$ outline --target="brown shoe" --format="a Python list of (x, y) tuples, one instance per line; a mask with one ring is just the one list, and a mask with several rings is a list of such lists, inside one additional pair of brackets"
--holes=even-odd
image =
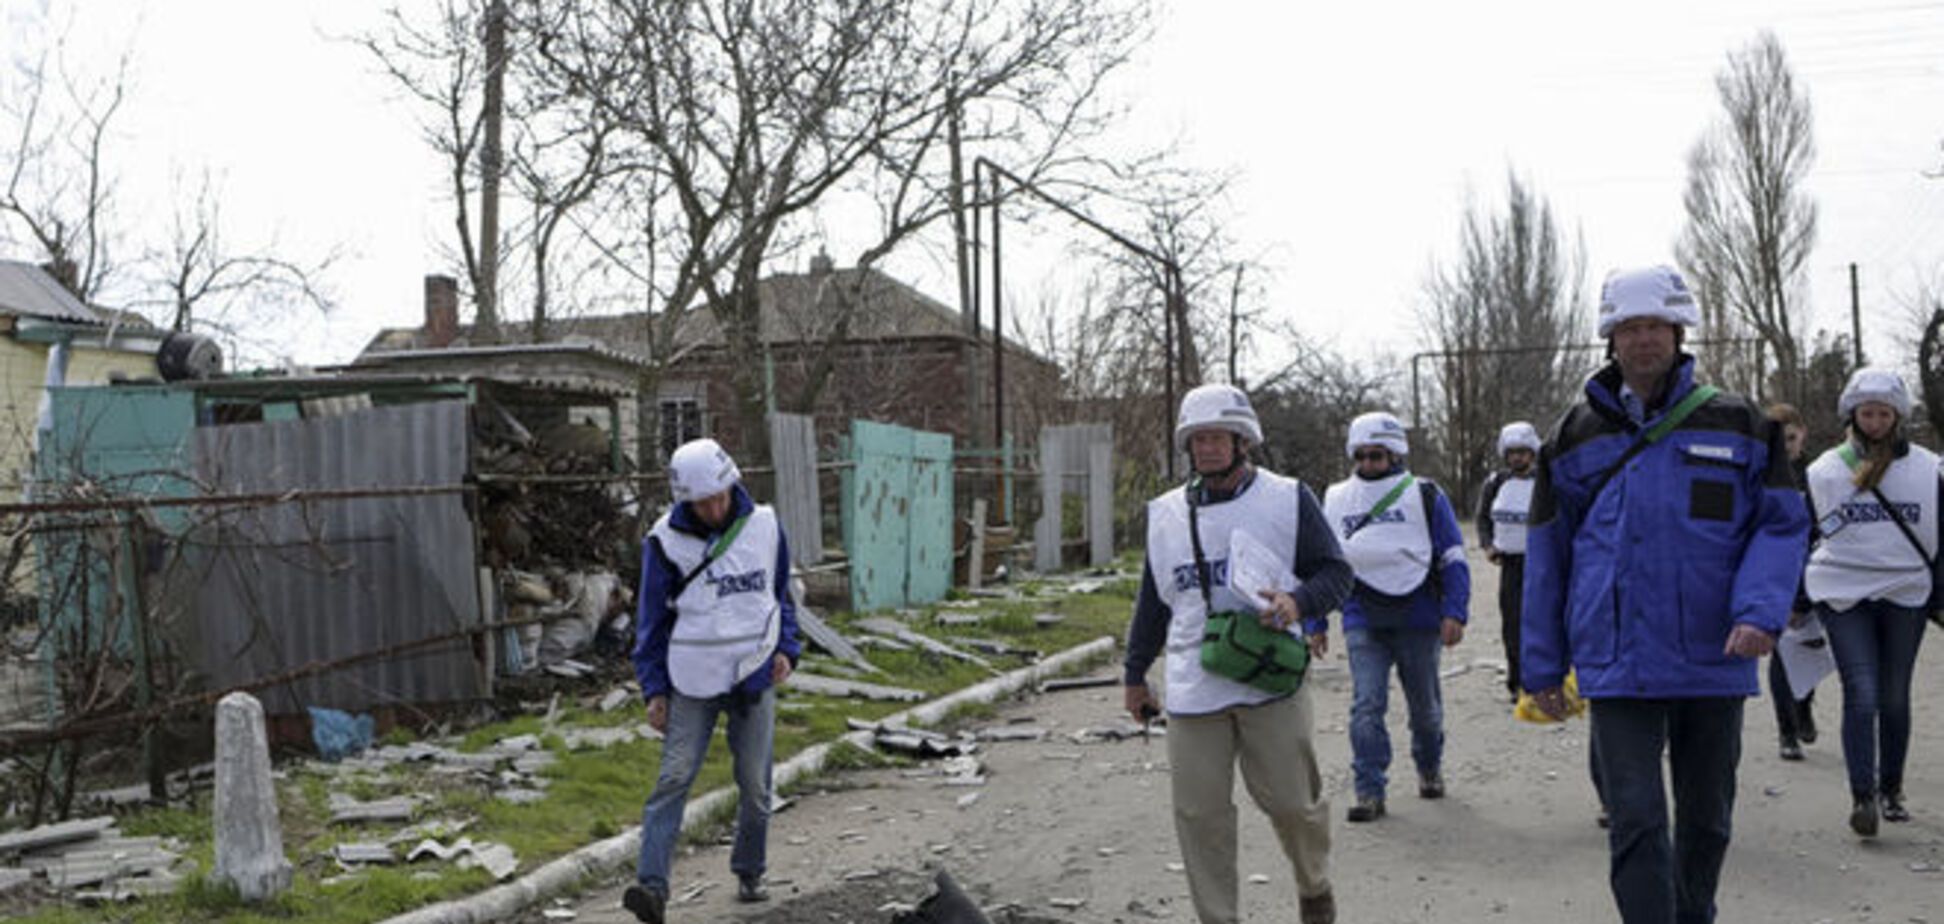
[(1336, 924), (1336, 910), (1332, 892), (1326, 892), (1319, 895), (1300, 899), (1300, 924)]

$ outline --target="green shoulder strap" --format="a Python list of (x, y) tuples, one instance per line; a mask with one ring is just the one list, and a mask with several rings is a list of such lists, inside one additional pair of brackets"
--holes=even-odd
[(1650, 428), (1642, 432), (1617, 460), (1606, 469), (1593, 484), (1588, 493), (1588, 507), (1615, 475), (1634, 457), (1673, 430), (1695, 410), (1720, 393), (1718, 388), (1710, 385), (1701, 385), (1696, 387)]
[(1658, 441), (1675, 428), (1697, 408), (1719, 394), (1719, 389), (1713, 386), (1704, 384), (1696, 387), (1643, 435), (1643, 439), (1650, 444)]
[(1365, 517), (1366, 522), (1373, 520), (1390, 508), (1415, 481), (1415, 475), (1407, 472), (1406, 475), (1372, 507)]
[(1344, 540), (1349, 539), (1365, 526), (1375, 521), (1377, 517), (1392, 506), (1415, 481), (1414, 473), (1408, 473), (1372, 507), (1369, 512), (1345, 532)]
[(1846, 440), (1837, 449), (1838, 455), (1850, 470), (1855, 471), (1861, 464), (1861, 460), (1852, 443)]

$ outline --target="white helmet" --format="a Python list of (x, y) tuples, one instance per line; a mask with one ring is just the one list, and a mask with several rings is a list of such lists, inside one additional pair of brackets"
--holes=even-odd
[(691, 502), (712, 496), (733, 487), (740, 479), (740, 472), (735, 462), (715, 440), (705, 438), (688, 442), (677, 448), (670, 457), (668, 471), (671, 493), (676, 502)]
[(1906, 421), (1910, 418), (1912, 403), (1906, 384), (1895, 371), (1878, 367), (1867, 367), (1856, 370), (1851, 376), (1840, 395), (1838, 406), (1839, 419), (1848, 420), (1859, 405), (1868, 402), (1877, 402), (1889, 405), (1897, 414), (1900, 421)]
[(1387, 412), (1378, 411), (1365, 413), (1353, 419), (1349, 427), (1345, 448), (1347, 455), (1353, 458), (1358, 447), (1370, 445), (1378, 445), (1401, 457), (1408, 456), (1408, 445), (1406, 429), (1395, 416)]
[(1251, 445), (1263, 443), (1263, 436), (1258, 418), (1247, 396), (1241, 389), (1225, 384), (1205, 384), (1192, 389), (1183, 396), (1174, 435), (1176, 451), (1186, 451), (1191, 432), (1204, 429), (1223, 429), (1240, 436)]
[(1664, 265), (1643, 268), (1614, 270), (1606, 277), (1601, 290), (1598, 324), (1599, 337), (1607, 337), (1615, 327), (1629, 320), (1642, 317), (1659, 319), (1678, 326), (1693, 327), (1700, 323), (1699, 304), (1678, 272)]
[(1526, 449), (1537, 453), (1542, 443), (1537, 430), (1530, 422), (1517, 421), (1506, 425), (1499, 432), (1497, 444), (1498, 453), (1501, 457), (1511, 449)]

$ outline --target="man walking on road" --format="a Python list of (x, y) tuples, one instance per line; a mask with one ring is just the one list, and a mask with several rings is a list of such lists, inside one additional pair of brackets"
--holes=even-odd
[(755, 504), (741, 485), (738, 466), (714, 440), (702, 439), (681, 445), (670, 457), (669, 478), (674, 504), (653, 526), (644, 544), (636, 646), (632, 655), (652, 727), (664, 735), (658, 779), (644, 807), (637, 883), (625, 891), (622, 904), (642, 922), (663, 924), (669, 887), (670, 866), (688, 792), (703, 763), (719, 715), (727, 718), (727, 738), (740, 799), (730, 865), (739, 882), (738, 900), (757, 903), (768, 898), (764, 885), (777, 686), (788, 678), (800, 653), (795, 610), (788, 591), (789, 556), (783, 531), (771, 507)]
[(1355, 572), (1354, 590), (1342, 605), (1343, 629), (1353, 682), (1350, 734), (1356, 802), (1345, 815), (1350, 823), (1372, 822), (1384, 816), (1392, 748), (1385, 721), (1393, 666), (1406, 698), (1419, 795), (1425, 799), (1443, 799), (1446, 786), (1441, 772), (1444, 743), (1442, 693), (1439, 674), (1439, 649), (1460, 643), (1468, 617), (1470, 581), (1458, 519), (1449, 500), (1432, 481), (1417, 479), (1405, 464), (1409, 450), (1405, 428), (1393, 415), (1381, 411), (1363, 414), (1351, 421), (1345, 448), (1355, 467), (1353, 476), (1328, 487), (1323, 498), (1324, 512)]
[[(1730, 840), (1745, 698), (1758, 695), (1757, 666), (1783, 628), (1803, 561), (1809, 518), (1792, 478), (1780, 430), (1749, 400), (1694, 383), (1694, 358), (1680, 351), (1685, 329), (1699, 323), (1700, 308), (1677, 272), (1664, 266), (1613, 272), (1602, 287), (1598, 331), (1608, 342), (1611, 361), (1585, 384), (1585, 397), (1569, 411), (1541, 453), (1528, 539), (1521, 681), (1543, 711), (1560, 718), (1567, 710), (1561, 686), (1568, 668), (1576, 669), (1580, 692), (1591, 701), (1593, 737), (1609, 816), (1610, 886), (1626, 924), (1713, 922), (1719, 873)], [(1663, 755), (1671, 771), (1676, 823), (1671, 840), (1662, 771)]]
[[(1173, 816), (1193, 903), (1201, 924), (1238, 924), (1239, 912), (1237, 814), (1231, 793), (1238, 763), (1249, 795), (1269, 818), (1296, 878), (1302, 924), (1334, 924), (1336, 904), (1328, 876), (1329, 817), (1314, 745), (1312, 700), (1306, 685), (1284, 695), (1204, 670), (1200, 654), (1211, 615), (1253, 619), (1278, 632), (1305, 632), (1311, 655), (1320, 657), (1327, 647), (1327, 613), (1338, 606), (1351, 585), (1352, 574), (1311, 490), (1299, 481), (1251, 466), (1244, 453), (1264, 437), (1247, 395), (1230, 385), (1203, 385), (1183, 396), (1174, 438), (1176, 450), (1191, 454), (1194, 474), (1189, 483), (1149, 502), (1146, 568), (1128, 637), (1123, 696), (1128, 713), (1144, 723), (1160, 708), (1144, 677), (1165, 646)], [(1231, 587), (1229, 571), (1264, 556), (1272, 557), (1284, 590), (1261, 592), (1262, 600), (1245, 600)]]
[(1476, 519), (1477, 534), (1489, 561), (1500, 569), (1498, 601), (1502, 624), (1501, 638), (1507, 661), (1506, 687), (1513, 702), (1517, 701), (1520, 686), (1520, 628), (1527, 529), (1537, 456), (1542, 441), (1532, 423), (1518, 420), (1501, 428), (1496, 448), (1506, 467), (1491, 474), (1482, 488)]

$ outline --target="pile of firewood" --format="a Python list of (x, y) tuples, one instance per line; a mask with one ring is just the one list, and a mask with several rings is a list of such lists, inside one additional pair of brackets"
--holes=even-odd
[[(636, 525), (626, 509), (626, 482), (586, 477), (613, 474), (612, 457), (606, 432), (589, 425), (564, 425), (534, 435), (507, 419), (496, 426), (479, 428), (475, 461), (481, 480), (481, 518), (487, 562), (490, 567), (529, 570), (612, 568), (623, 564)], [(582, 481), (559, 476), (582, 476)]]

